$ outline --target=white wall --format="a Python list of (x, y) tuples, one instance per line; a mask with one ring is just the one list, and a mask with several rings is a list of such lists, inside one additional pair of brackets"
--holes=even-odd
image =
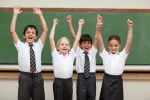
[[(124, 80), (124, 100), (150, 100), (150, 80)], [(0, 82), (0, 100), (17, 100), (18, 82), (17, 80), (7, 80), (1, 79)], [(51, 80), (45, 80), (45, 97), (46, 99), (44, 100), (53, 100), (53, 94), (52, 85), (53, 81)], [(97, 80), (97, 87), (96, 100), (100, 99), (99, 98), (100, 91), (101, 85), (101, 80)], [(76, 100), (76, 80), (74, 80), (73, 83), (73, 100)]]
[(32, 7), (49, 8), (129, 8), (142, 9), (144, 8), (149, 9), (150, 7), (150, 0), (0, 0), (0, 7), (15, 7), (13, 6), (19, 5), (23, 7)]

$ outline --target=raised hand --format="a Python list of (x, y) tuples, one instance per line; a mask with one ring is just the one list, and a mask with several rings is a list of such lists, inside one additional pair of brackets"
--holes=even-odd
[(33, 13), (37, 15), (42, 15), (42, 10), (41, 12), (40, 8), (33, 8), (34, 12)]
[(72, 22), (72, 17), (73, 16), (69, 15), (66, 17), (67, 22), (70, 23)]
[(16, 15), (20, 14), (22, 11), (20, 7), (21, 6), (18, 6), (13, 9), (13, 13)]
[(102, 22), (102, 16), (98, 15), (97, 16), (97, 22)]
[(102, 28), (103, 24), (103, 22), (102, 21), (98, 21), (96, 25), (96, 30), (98, 31)]
[(79, 25), (83, 25), (84, 23), (84, 19), (80, 19), (79, 21)]
[(129, 19), (127, 21), (127, 25), (129, 29), (133, 27), (133, 21)]
[(53, 22), (56, 26), (58, 23), (58, 19), (56, 17), (54, 20), (53, 18)]

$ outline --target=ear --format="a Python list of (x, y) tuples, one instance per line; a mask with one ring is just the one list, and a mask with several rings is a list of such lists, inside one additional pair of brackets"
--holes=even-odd
[(121, 47), (121, 43), (119, 46), (119, 50)]
[(23, 35), (24, 40), (25, 39), (25, 35)]
[(36, 40), (38, 36), (36, 36), (35, 38)]

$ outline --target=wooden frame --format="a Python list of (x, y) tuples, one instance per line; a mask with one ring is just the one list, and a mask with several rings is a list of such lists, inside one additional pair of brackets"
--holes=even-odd
[[(46, 11), (77, 11), (86, 12), (91, 11), (96, 12), (100, 11), (101, 12), (113, 12), (111, 11), (118, 12), (150, 12), (150, 9), (124, 9), (120, 8), (122, 9), (116, 8), (41, 8), (41, 10)], [(142, 68), (138, 68), (134, 67), (136, 68), (128, 68), (124, 70), (124, 73), (138, 73), (136, 72), (141, 73), (148, 73), (150, 72), (150, 68), (144, 68), (140, 67)], [(18, 68), (9, 68), (5, 67), (7, 68), (0, 68), (0, 72), (19, 72)], [(0, 7), (0, 11), (9, 11), (13, 9), (12, 7)], [(49, 69), (51, 68), (45, 68), (44, 70), (43, 68), (43, 72), (47, 73), (48, 72), (53, 73), (53, 68)], [(97, 70), (98, 73), (103, 73), (104, 71), (104, 69), (102, 68), (98, 69)], [(32, 8), (23, 7), (22, 9), (28, 11), (32, 10)], [(148, 65), (144, 65), (142, 66), (146, 66)], [(75, 74), (75, 71), (74, 72)]]
[[(150, 9), (129, 9), (115, 8), (41, 8), (41, 10), (46, 11), (79, 11), (83, 12), (81, 11), (86, 12), (91, 11), (95, 12), (99, 11), (104, 12), (112, 12), (110, 11), (119, 12), (150, 12)], [(0, 7), (0, 11), (8, 11), (14, 9), (11, 7)], [(28, 11), (29, 9), (29, 11), (33, 9), (31, 8), (24, 7), (21, 9), (26, 10)]]

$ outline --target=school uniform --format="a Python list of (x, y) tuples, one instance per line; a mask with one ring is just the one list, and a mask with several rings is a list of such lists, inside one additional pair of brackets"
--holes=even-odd
[(96, 94), (96, 78), (95, 74), (96, 70), (96, 56), (97, 50), (93, 45), (88, 52), (88, 54), (87, 54), (89, 58), (90, 66), (90, 76), (87, 78), (85, 78), (84, 73), (85, 56), (85, 54), (84, 52), (86, 51), (84, 51), (78, 46), (77, 50), (76, 54), (77, 52), (76, 61), (76, 70), (78, 74), (77, 81), (77, 100), (95, 100)]
[(30, 100), (31, 97), (32, 99), (33, 100), (45, 100), (45, 96), (44, 89), (43, 79), (41, 73), (41, 53), (44, 45), (43, 44), (40, 39), (38, 41), (33, 43), (33, 47), (32, 47), (35, 54), (36, 65), (36, 69), (35, 73), (32, 73), (30, 70), (30, 47), (28, 43), (26, 42), (24, 43), (19, 40), (17, 42), (15, 45), (16, 49), (17, 47), (18, 55), (18, 59), (19, 69), (21, 72), (21, 74), (19, 76), (19, 80), (18, 84), (19, 82), (18, 95), (18, 100)]
[(121, 100), (125, 99), (123, 97), (123, 84), (122, 75), (125, 64), (126, 59), (128, 55), (125, 51), (125, 50), (124, 48), (122, 52), (118, 52), (114, 54), (113, 54), (110, 52), (108, 52), (104, 49), (100, 55), (102, 57), (104, 69), (105, 73), (103, 79), (101, 91), (99, 100)]
[(72, 80), (73, 68), (73, 64), (75, 56), (75, 52), (72, 48), (65, 56), (60, 52), (58, 50), (57, 52), (56, 47), (52, 53), (53, 62), (54, 70), (54, 74), (55, 78), (53, 84), (54, 100), (72, 100), (73, 89), (72, 87), (73, 85)]

